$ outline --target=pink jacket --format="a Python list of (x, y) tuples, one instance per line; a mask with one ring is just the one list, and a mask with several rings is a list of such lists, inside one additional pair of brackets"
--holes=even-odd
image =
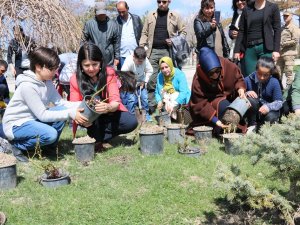
[[(114, 69), (111, 67), (106, 67), (107, 81), (107, 89), (106, 97), (109, 98), (109, 102), (118, 102), (119, 104), (118, 110), (121, 111), (128, 111), (124, 105), (122, 103), (120, 97), (119, 89), (120, 85), (120, 81), (119, 81)], [(83, 97), (78, 86), (76, 75), (77, 74), (73, 74), (70, 80), (70, 101), (82, 101)]]

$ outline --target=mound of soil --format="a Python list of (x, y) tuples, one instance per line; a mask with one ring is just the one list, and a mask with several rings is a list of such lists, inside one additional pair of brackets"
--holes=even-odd
[(206, 131), (210, 131), (214, 128), (207, 126), (197, 126), (199, 127), (194, 127), (193, 130), (196, 131), (200, 131), (201, 132)]
[(230, 125), (231, 123), (231, 125), (236, 127), (239, 123), (241, 118), (240, 117), (240, 116), (235, 110), (231, 109), (227, 109), (222, 119), (222, 123), (226, 125)]
[(163, 131), (165, 130), (161, 127), (157, 125), (147, 124), (143, 125), (140, 129), (140, 132), (138, 133), (143, 134), (157, 134), (165, 132)]
[(85, 137), (75, 138), (72, 142), (72, 144), (88, 144), (95, 143), (96, 140), (95, 139), (88, 136), (83, 136)]
[(181, 124), (171, 124), (167, 125), (167, 128), (170, 129), (179, 129), (180, 128), (184, 129), (188, 126), (187, 125)]
[(0, 168), (2, 168), (10, 166), (15, 165), (17, 161), (15, 157), (14, 156), (3, 153), (0, 152)]

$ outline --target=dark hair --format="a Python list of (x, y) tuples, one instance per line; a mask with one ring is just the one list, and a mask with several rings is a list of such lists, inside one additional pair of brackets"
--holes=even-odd
[(7, 71), (8, 66), (7, 62), (4, 60), (0, 60), (0, 66), (4, 66)]
[(124, 3), (125, 5), (125, 7), (128, 11), (129, 7), (126, 1), (120, 1), (116, 3), (116, 7), (119, 5), (117, 4)]
[(147, 57), (147, 54), (145, 49), (143, 48), (145, 47), (137, 47), (134, 51), (134, 55), (136, 59), (143, 60)]
[(129, 71), (116, 71), (116, 75), (117, 74), (119, 79), (121, 83), (121, 87), (120, 89), (121, 91), (130, 92), (134, 92), (136, 89), (136, 81), (135, 74), (133, 72)]
[[(84, 73), (82, 66), (82, 62), (85, 60), (90, 60), (100, 62), (100, 70), (97, 76), (99, 79), (97, 86), (97, 90), (99, 90), (106, 85), (107, 81), (106, 80), (106, 76), (105, 69), (103, 65), (103, 56), (101, 51), (98, 46), (92, 43), (86, 43), (80, 47), (78, 54), (77, 67), (76, 76), (78, 85), (80, 89), (80, 91), (83, 96), (92, 94), (95, 92), (94, 87), (88, 75)], [(103, 93), (106, 93), (106, 86), (100, 95), (99, 93), (100, 96), (104, 97)]]
[(30, 63), (30, 70), (34, 72), (35, 72), (36, 66), (36, 65), (40, 65), (41, 67), (45, 67), (50, 70), (56, 69), (59, 67), (60, 61), (60, 60), (56, 52), (53, 50), (49, 48), (43, 47), (39, 47), (29, 55)]
[[(237, 9), (236, 3), (239, 1), (237, 0), (232, 0), (232, 10), (235, 12), (237, 12), (238, 8)], [(255, 2), (255, 0), (246, 0), (246, 4), (249, 6), (252, 6)]]
[(24, 31), (22, 27), (19, 25), (17, 25), (13, 27), (14, 32), (17, 28), (18, 28), (22, 35), (23, 34), (24, 36)]
[(270, 69), (270, 73), (271, 75), (279, 80), (280, 80), (280, 75), (275, 64), (275, 63), (271, 57), (265, 56), (261, 56), (258, 60), (256, 65), (256, 69), (257, 71), (259, 67), (262, 67)]
[(215, 7), (215, 3), (214, 0), (202, 0), (201, 3), (201, 7), (199, 11), (198, 17), (199, 17), (201, 21), (205, 21), (205, 19), (206, 21), (205, 16), (203, 12), (203, 9), (211, 5), (212, 3)]

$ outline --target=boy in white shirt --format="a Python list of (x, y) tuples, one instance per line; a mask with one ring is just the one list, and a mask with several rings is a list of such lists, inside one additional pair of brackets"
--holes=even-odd
[[(151, 121), (151, 118), (149, 114), (148, 98), (148, 94), (147, 90), (146, 85), (149, 79), (153, 72), (153, 69), (147, 57), (146, 50), (142, 47), (137, 47), (134, 51), (133, 55), (131, 55), (127, 56), (123, 65), (121, 69), (121, 71), (130, 71), (134, 73), (136, 77), (137, 83), (137, 89), (136, 93), (141, 96), (141, 103), (142, 107), (146, 112), (146, 121)], [(137, 106), (138, 102), (137, 95), (133, 93), (126, 93), (121, 96), (123, 102), (124, 98), (128, 98), (127, 99), (128, 104), (126, 106), (128, 110), (132, 113), (136, 112), (135, 111), (135, 107)]]

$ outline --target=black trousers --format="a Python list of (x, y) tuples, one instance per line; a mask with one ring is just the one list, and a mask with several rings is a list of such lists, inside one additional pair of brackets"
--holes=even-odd
[(96, 142), (106, 142), (114, 137), (119, 135), (128, 133), (134, 130), (138, 125), (138, 123), (135, 114), (132, 114), (128, 112), (117, 111), (112, 113), (101, 115), (99, 116), (97, 120), (93, 122), (93, 125), (87, 128), (87, 131), (88, 135), (96, 140)]
[(280, 111), (270, 111), (268, 114), (264, 115), (259, 112), (259, 109), (262, 105), (257, 98), (248, 98), (251, 104), (251, 106), (248, 110), (246, 114), (246, 115), (248, 122), (248, 126), (259, 124), (257, 123), (262, 124), (266, 122), (270, 122), (271, 124), (279, 121), (280, 113)]

